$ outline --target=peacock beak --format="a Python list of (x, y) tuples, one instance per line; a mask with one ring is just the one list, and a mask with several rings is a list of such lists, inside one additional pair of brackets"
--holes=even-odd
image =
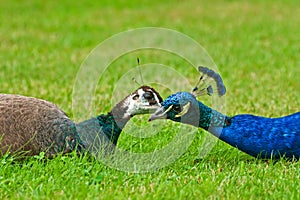
[(158, 119), (166, 119), (167, 117), (167, 113), (165, 108), (163, 107), (158, 108), (149, 118), (148, 121), (152, 121)]

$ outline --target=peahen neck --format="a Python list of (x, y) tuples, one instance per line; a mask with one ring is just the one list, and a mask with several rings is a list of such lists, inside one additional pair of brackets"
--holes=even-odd
[(126, 103), (125, 98), (124, 100), (117, 104), (112, 110), (112, 111), (107, 114), (104, 114), (97, 116), (97, 121), (98, 119), (99, 124), (102, 128), (103, 133), (104, 133), (111, 142), (116, 145), (118, 139), (120, 135), (122, 130), (125, 126), (128, 121), (130, 120), (131, 116), (126, 114), (127, 110), (128, 110), (128, 106), (126, 106), (125, 101)]
[(207, 106), (200, 102), (198, 102), (199, 106), (199, 122), (198, 126), (208, 131), (217, 136), (218, 136), (222, 133), (219, 132), (219, 130), (230, 125), (230, 117), (227, 116)]

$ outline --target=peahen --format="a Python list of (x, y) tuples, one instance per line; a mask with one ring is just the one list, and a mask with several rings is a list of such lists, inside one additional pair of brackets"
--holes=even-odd
[(142, 86), (121, 101), (107, 114), (100, 115), (77, 124), (72, 121), (65, 113), (54, 104), (44, 100), (12, 94), (0, 94), (0, 156), (8, 152), (12, 153), (19, 152), (25, 152), (26, 156), (39, 154), (41, 151), (45, 151), (45, 155), (50, 157), (60, 152), (67, 153), (75, 149), (79, 152), (86, 151), (96, 155), (99, 151), (111, 151), (116, 144), (122, 129), (130, 119), (134, 115), (150, 113), (155, 111), (159, 107), (162, 99), (157, 91), (149, 86)]
[[(295, 113), (290, 115), (278, 118), (269, 118), (247, 114), (242, 114), (230, 117), (219, 112), (196, 100), (196, 95), (204, 93), (212, 94), (213, 90), (211, 85), (200, 90), (196, 86), (192, 93), (186, 92), (180, 92), (173, 94), (167, 98), (161, 103), (162, 107), (158, 109), (155, 113), (150, 116), (149, 121), (157, 119), (166, 118), (175, 121), (203, 128), (225, 142), (254, 157), (267, 158), (277, 158), (282, 157), (299, 159), (300, 155), (300, 112)], [(222, 96), (226, 91), (221, 78), (218, 74), (204, 67), (199, 67), (199, 71), (214, 79), (216, 81), (219, 95)], [(201, 75), (200, 81), (203, 77)]]

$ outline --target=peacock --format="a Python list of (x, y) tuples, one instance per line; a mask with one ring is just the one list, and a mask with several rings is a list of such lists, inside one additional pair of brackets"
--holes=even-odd
[(199, 67), (198, 70), (204, 74), (200, 78), (200, 80), (205, 87), (195, 87), (192, 92), (178, 92), (167, 97), (161, 104), (162, 106), (154, 113), (150, 116), (149, 121), (157, 119), (169, 119), (176, 122), (179, 122), (202, 128), (206, 130), (223, 141), (254, 157), (268, 159), (272, 158), (276, 159), (283, 157), (290, 159), (299, 159), (300, 155), (300, 112), (277, 118), (270, 118), (248, 114), (241, 114), (231, 117), (221, 113), (205, 105), (196, 99), (197, 95), (206, 94), (212, 95), (214, 92), (211, 85), (207, 86), (204, 82), (202, 77), (210, 77), (216, 82), (218, 95), (221, 96), (225, 94), (226, 89), (219, 75), (212, 70), (204, 67)]
[(0, 94), (0, 156), (6, 153), (13, 153), (20, 152), (27, 156), (36, 155), (41, 152), (45, 152), (45, 156), (51, 157), (61, 152), (66, 153), (76, 150), (78, 153), (83, 152), (89, 152), (95, 155), (101, 151), (110, 153), (114, 148), (117, 142), (123, 127), (134, 115), (152, 113), (159, 107), (162, 99), (158, 92), (152, 87), (144, 85), (140, 87), (114, 106), (110, 112), (95, 117), (79, 123), (74, 122), (60, 109), (53, 103), (43, 100), (35, 98), (12, 94)]

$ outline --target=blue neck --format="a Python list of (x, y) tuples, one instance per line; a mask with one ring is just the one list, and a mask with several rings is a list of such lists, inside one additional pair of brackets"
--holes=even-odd
[(230, 118), (227, 116), (207, 106), (200, 102), (198, 102), (199, 106), (199, 114), (200, 112), (199, 119), (199, 127), (200, 127), (211, 132), (213, 134), (217, 136), (221, 133), (215, 132), (219, 129), (217, 128), (222, 128), (226, 127), (230, 125)]
[(237, 115), (231, 118), (228, 117), (206, 106), (199, 102), (199, 127), (203, 128), (219, 138), (219, 139), (244, 152), (255, 157), (274, 158), (278, 158), (284, 155), (289, 158), (300, 158), (300, 130), (299, 126), (300, 116), (300, 112), (290, 115), (278, 118), (268, 118), (246, 114)]

